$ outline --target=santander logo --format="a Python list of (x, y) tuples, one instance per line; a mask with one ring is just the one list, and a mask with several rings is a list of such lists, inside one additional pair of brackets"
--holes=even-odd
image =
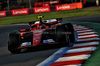
[(25, 10), (23, 11), (13, 11), (13, 13), (14, 15), (19, 14), (26, 14), (28, 12)]
[(38, 8), (34, 8), (34, 12), (37, 13), (48, 12), (50, 12), (50, 8), (48, 7), (42, 7)]

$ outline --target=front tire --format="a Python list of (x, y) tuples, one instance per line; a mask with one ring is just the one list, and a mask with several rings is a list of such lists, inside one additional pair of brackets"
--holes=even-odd
[(10, 33), (9, 36), (8, 45), (8, 49), (11, 53), (15, 54), (16, 53), (20, 53), (21, 51), (21, 49), (15, 49), (20, 46), (20, 35), (16, 32), (12, 32), (14, 33)]
[(75, 42), (75, 38), (73, 25), (70, 23), (66, 23), (68, 24), (64, 24), (66, 25), (68, 29), (70, 42)]
[[(55, 32), (56, 34), (56, 38), (58, 42), (67, 43), (69, 43), (69, 38), (68, 40), (69, 36), (70, 35), (66, 34), (68, 30), (67, 29), (66, 25), (59, 25), (61, 26), (56, 26)], [(67, 39), (66, 41), (66, 37), (68, 37)]]

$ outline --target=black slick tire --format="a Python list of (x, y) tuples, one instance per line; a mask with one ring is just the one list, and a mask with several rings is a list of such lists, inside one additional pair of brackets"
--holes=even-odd
[(66, 35), (67, 29), (65, 25), (59, 25), (61, 26), (56, 26), (55, 30), (56, 36), (56, 38), (58, 42), (67, 43), (66, 40)]
[(69, 35), (70, 42), (75, 42), (75, 38), (73, 25), (70, 23), (66, 23), (68, 24), (64, 24), (67, 26)]
[(14, 32), (9, 34), (8, 46), (8, 50), (12, 53), (14, 54), (22, 52), (21, 51), (21, 49), (15, 49), (20, 46), (20, 35), (18, 33)]

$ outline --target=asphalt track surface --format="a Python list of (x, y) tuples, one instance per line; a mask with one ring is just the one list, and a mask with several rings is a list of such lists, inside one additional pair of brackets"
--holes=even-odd
[[(30, 51), (28, 50), (23, 53), (17, 54), (12, 54), (8, 51), (7, 47), (8, 39), (8, 34), (13, 31), (16, 30), (27, 28), (29, 28), (28, 25), (23, 25), (25, 24), (21, 25), (13, 24), (15, 25), (8, 25), (0, 26), (0, 66), (34, 66), (41, 62), (47, 58), (59, 49), (60, 48), (50, 49), (44, 49), (46, 50), (42, 49), (41, 50), (37, 50), (33, 51), (35, 50)], [(74, 21), (81, 22), (79, 21), (90, 22), (100, 22), (100, 15), (95, 15), (91, 16), (79, 17), (69, 18), (65, 18), (62, 20), (67, 21)], [(37, 49), (39, 48), (34, 48)]]

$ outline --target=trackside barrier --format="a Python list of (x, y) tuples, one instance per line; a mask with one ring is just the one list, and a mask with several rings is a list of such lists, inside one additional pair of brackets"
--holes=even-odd
[(66, 4), (60, 5), (56, 5), (56, 11), (67, 10), (76, 9), (77, 5), (76, 7), (76, 3), (72, 4)]
[(29, 13), (28, 9), (15, 9), (17, 10), (12, 10), (12, 16), (19, 15), (25, 15), (29, 14)]
[(46, 7), (35, 7), (34, 9), (34, 13), (41, 13), (46, 12), (50, 12), (50, 7), (48, 6)]
[(0, 11), (0, 17), (12, 16), (21, 15), (25, 15), (37, 13), (51, 12), (57, 11), (68, 10), (76, 9), (80, 9), (84, 7), (82, 7), (82, 2), (80, 2), (76, 3), (66, 4), (51, 6), (39, 7), (30, 8), (20, 9), (12, 10), (4, 11)]
[(77, 8), (79, 9), (83, 8), (82, 3), (83, 2), (78, 2), (80, 3), (76, 3)]
[(6, 11), (0, 11), (0, 17), (6, 17)]

